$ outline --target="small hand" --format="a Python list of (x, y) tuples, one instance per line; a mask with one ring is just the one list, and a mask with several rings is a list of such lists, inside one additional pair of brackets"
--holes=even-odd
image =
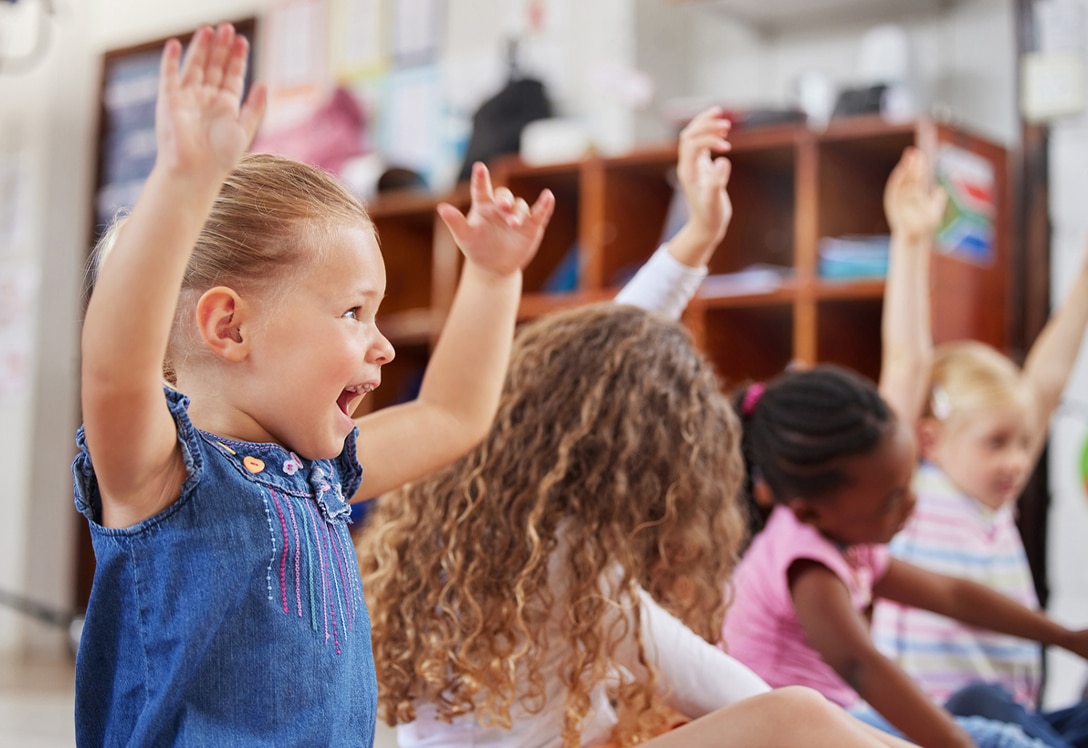
[(224, 23), (214, 30), (206, 25), (194, 34), (184, 61), (179, 64), (182, 52), (180, 43), (173, 39), (167, 42), (162, 57), (156, 114), (157, 160), (169, 168), (182, 170), (211, 171), (223, 176), (232, 169), (253, 139), (264, 112), (266, 94), (263, 85), (254, 86), (244, 104), (241, 103), (249, 45), (245, 38), (237, 34), (231, 25)]
[(457, 245), (469, 260), (498, 275), (508, 275), (524, 268), (537, 251), (554, 208), (555, 198), (549, 190), (543, 190), (531, 209), (524, 199), (514, 197), (510, 190), (502, 187), (493, 190), (488, 170), (481, 162), (473, 165), (470, 185), (471, 205), (467, 217), (447, 202), (437, 206), (438, 213), (451, 232)]
[(935, 233), (943, 216), (947, 198), (946, 192), (939, 186), (932, 184), (930, 167), (926, 158), (917, 148), (909, 147), (904, 152), (899, 162), (893, 170), (886, 184), (884, 196), (885, 213), (892, 233), (909, 241), (929, 240)]
[(732, 216), (733, 207), (726, 189), (731, 171), (731, 162), (724, 155), (713, 159), (712, 154), (726, 152), (732, 147), (726, 138), (731, 128), (731, 122), (721, 116), (719, 107), (711, 107), (697, 115), (682, 131), (679, 140), (677, 173), (689, 210), (688, 225), (714, 243), (721, 242)]

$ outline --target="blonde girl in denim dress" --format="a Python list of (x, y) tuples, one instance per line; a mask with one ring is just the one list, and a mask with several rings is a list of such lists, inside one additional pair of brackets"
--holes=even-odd
[(164, 49), (156, 116), (157, 160), (132, 214), (105, 239), (82, 335), (82, 426), (74, 469), (77, 505), (90, 524), (98, 566), (77, 664), (76, 722), (79, 745), (368, 746), (373, 740), (376, 695), (369, 622), (347, 526), (348, 502), (380, 494), (452, 461), (485, 435), (495, 411), (511, 343), (523, 267), (535, 253), (555, 201), (545, 192), (532, 207), (503, 190), (493, 191), (485, 167), (475, 166), (468, 216), (445, 204), (438, 210), (465, 256), (461, 285), (416, 401), (356, 419), (352, 415), (395, 353), (374, 323), (387, 281), (375, 231), (360, 203), (321, 171), (275, 156), (242, 156), (261, 122), (266, 93), (259, 84), (242, 100), (248, 42), (227, 24), (199, 29), (183, 63), (176, 40)]

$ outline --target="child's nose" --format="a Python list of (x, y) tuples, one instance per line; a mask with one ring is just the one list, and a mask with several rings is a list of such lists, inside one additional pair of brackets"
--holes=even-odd
[(387, 364), (393, 360), (395, 356), (395, 351), (393, 346), (385, 336), (379, 333), (378, 339), (371, 348), (369, 357), (372, 362), (381, 365)]

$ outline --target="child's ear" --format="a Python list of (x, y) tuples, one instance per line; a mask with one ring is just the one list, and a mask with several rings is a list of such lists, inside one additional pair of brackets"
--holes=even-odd
[(924, 417), (918, 421), (916, 428), (916, 435), (918, 446), (919, 455), (924, 459), (932, 461), (940, 435), (942, 426), (940, 422), (931, 417)]
[(204, 292), (196, 304), (196, 317), (201, 336), (206, 346), (218, 356), (232, 362), (242, 361), (248, 352), (248, 348), (241, 331), (246, 311), (245, 305), (240, 295), (230, 287), (218, 286)]
[(793, 498), (787, 502), (787, 505), (800, 523), (814, 525), (819, 521), (820, 516), (819, 503), (810, 502), (802, 498)]

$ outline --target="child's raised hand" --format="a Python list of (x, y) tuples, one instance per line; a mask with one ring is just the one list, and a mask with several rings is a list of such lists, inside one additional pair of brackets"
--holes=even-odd
[(264, 112), (266, 97), (264, 86), (254, 86), (243, 105), (242, 98), (249, 45), (245, 37), (238, 35), (230, 24), (224, 22), (215, 29), (204, 25), (195, 33), (183, 62), (181, 45), (175, 38), (167, 42), (162, 57), (156, 114), (157, 162), (170, 168), (198, 173), (205, 172), (224, 175), (233, 168), (253, 139)]
[(681, 132), (678, 150), (677, 175), (688, 206), (688, 226), (715, 244), (723, 238), (733, 213), (732, 205), (726, 189), (731, 171), (731, 162), (723, 156), (715, 158), (711, 154), (727, 152), (731, 146), (726, 138), (731, 128), (731, 122), (723, 117), (720, 107), (712, 107), (696, 115)]
[(523, 198), (515, 198), (508, 188), (493, 189), (487, 168), (479, 161), (473, 166), (470, 185), (471, 205), (467, 217), (449, 203), (442, 203), (437, 206), (438, 213), (451, 232), (455, 241), (468, 260), (498, 275), (508, 275), (524, 268), (536, 252), (554, 208), (555, 198), (549, 190), (543, 190), (531, 209)]
[(892, 234), (908, 241), (927, 241), (935, 234), (943, 215), (947, 198), (946, 192), (939, 186), (932, 184), (930, 164), (921, 151), (913, 147), (908, 147), (889, 177), (885, 187), (884, 200), (885, 212)]

